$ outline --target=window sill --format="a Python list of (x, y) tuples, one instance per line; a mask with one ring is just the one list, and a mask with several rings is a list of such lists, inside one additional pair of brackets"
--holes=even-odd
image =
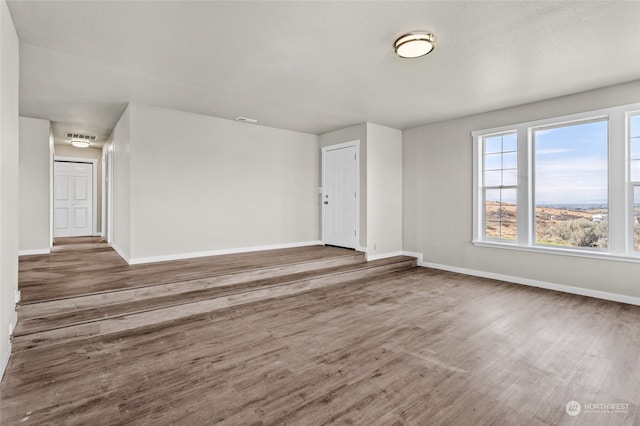
[(640, 252), (636, 255), (627, 255), (613, 254), (606, 252), (590, 251), (586, 251), (574, 249), (548, 247), (534, 246), (519, 246), (514, 244), (483, 241), (472, 241), (474, 246), (483, 247), (529, 252), (556, 255), (577, 257), (613, 261), (636, 263), (640, 263)]

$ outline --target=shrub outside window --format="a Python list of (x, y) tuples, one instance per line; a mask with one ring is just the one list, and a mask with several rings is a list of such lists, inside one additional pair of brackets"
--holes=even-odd
[(473, 244), (478, 245), (591, 257), (604, 257), (625, 261), (640, 262), (640, 103), (472, 132), (474, 147), (474, 179)]
[(533, 129), (535, 222), (536, 244), (566, 247), (608, 248), (608, 124), (607, 119), (552, 127)]

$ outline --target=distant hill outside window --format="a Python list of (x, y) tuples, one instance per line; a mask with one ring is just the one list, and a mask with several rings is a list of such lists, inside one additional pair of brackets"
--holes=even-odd
[(640, 261), (640, 107), (639, 103), (472, 132), (474, 177), (473, 243), (477, 245), (589, 256), (614, 256)]
[(608, 228), (608, 123), (606, 119), (600, 121), (581, 123), (555, 127), (539, 128), (533, 131), (535, 222), (536, 244), (575, 247), (607, 248), (609, 235)]

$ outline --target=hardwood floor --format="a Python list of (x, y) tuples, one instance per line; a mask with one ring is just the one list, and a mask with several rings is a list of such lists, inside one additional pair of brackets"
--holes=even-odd
[(324, 250), (318, 250), (314, 247), (306, 247), (259, 252), (259, 257), (255, 253), (246, 253), (130, 266), (105, 243), (92, 238), (86, 240), (74, 238), (68, 240), (58, 238), (51, 255), (26, 256), (19, 262), (19, 287), (22, 293), (22, 303), (28, 303), (120, 289), (206, 278), (219, 274), (273, 267), (282, 264), (343, 256), (347, 251), (353, 256), (357, 256), (356, 252), (332, 247), (323, 247)]
[[(302, 293), (243, 304), (154, 325), (14, 353), (0, 388), (0, 424), (5, 425), (23, 424), (250, 425), (313, 425), (336, 424), (377, 425), (550, 425), (562, 424), (640, 425), (640, 307), (599, 300), (423, 268), (413, 268), (322, 287)], [(98, 249), (85, 257), (88, 288), (118, 287), (118, 279), (130, 286), (153, 281), (137, 267), (126, 268), (112, 260), (102, 264), (112, 253)], [(20, 272), (31, 276), (25, 293), (41, 291), (46, 285), (35, 283), (35, 275), (58, 277), (66, 270), (60, 252), (48, 259), (31, 259)], [(167, 280), (206, 275), (213, 267), (206, 260), (193, 260), (173, 277), (162, 276), (167, 265), (143, 265), (155, 271), (149, 274)], [(583, 409), (575, 418), (565, 412), (567, 402), (578, 401)], [(619, 412), (596, 410), (595, 404), (619, 404)], [(78, 294), (83, 282), (81, 274), (69, 283)], [(52, 284), (65, 292), (63, 279)], [(47, 289), (49, 297), (56, 289)]]

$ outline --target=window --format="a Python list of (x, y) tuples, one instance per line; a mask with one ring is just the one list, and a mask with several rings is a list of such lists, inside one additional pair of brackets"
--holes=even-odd
[(634, 233), (633, 241), (635, 251), (640, 251), (640, 185), (636, 185), (634, 188), (633, 209), (633, 214), (632, 218)]
[(608, 242), (608, 148), (607, 119), (593, 122), (580, 123), (551, 127), (542, 127), (533, 130), (534, 158), (535, 239), (536, 244), (573, 247), (607, 248)]
[(640, 113), (629, 114), (629, 137), (630, 181), (633, 192), (632, 200), (632, 213), (631, 217), (633, 233), (632, 241), (634, 251), (640, 251)]
[(473, 243), (479, 245), (596, 257), (605, 256), (622, 260), (640, 261), (640, 103), (567, 116), (473, 132), (474, 150), (474, 208)]
[(484, 202), (484, 238), (493, 239), (514, 240), (516, 236), (516, 219), (517, 207), (516, 203), (517, 187), (517, 140), (515, 132), (505, 134), (488, 136), (483, 138)]

